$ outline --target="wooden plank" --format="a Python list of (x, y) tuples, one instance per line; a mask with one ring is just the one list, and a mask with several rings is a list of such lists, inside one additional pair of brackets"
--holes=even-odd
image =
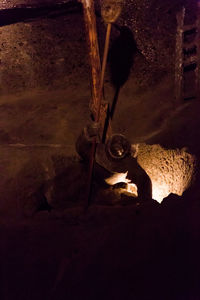
[(179, 102), (182, 96), (183, 75), (183, 30), (185, 13), (185, 9), (186, 8), (182, 7), (181, 11), (177, 13), (176, 17), (177, 21), (176, 43), (175, 70), (175, 96), (178, 102)]
[(196, 78), (197, 94), (197, 98), (200, 99), (200, 0), (198, 0), (197, 7), (197, 36), (196, 40), (197, 46), (196, 44), (197, 48), (197, 67), (195, 71), (196, 73)]

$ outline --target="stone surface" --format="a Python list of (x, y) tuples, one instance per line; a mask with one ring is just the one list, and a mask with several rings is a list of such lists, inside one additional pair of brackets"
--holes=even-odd
[[(1, 59), (2, 79), (5, 88), (15, 91), (17, 89), (28, 89), (40, 86), (45, 87), (53, 84), (67, 84), (67, 74), (86, 71), (87, 61), (84, 26), (80, 11), (76, 2), (71, 1), (75, 8), (73, 12), (68, 13), (67, 9), (63, 10), (64, 15), (60, 12), (48, 16), (48, 10), (42, 18), (36, 14), (30, 18), (36, 21), (21, 23), (12, 26), (4, 27), (0, 29), (2, 43), (0, 59)], [(139, 67), (135, 67), (137, 78), (142, 82), (153, 82), (157, 80), (159, 73), (159, 78), (162, 78), (169, 74), (173, 75), (174, 71), (175, 49), (176, 14), (184, 4), (188, 8), (187, 1), (176, 0), (172, 2), (168, 1), (163, 2), (158, 1), (127, 1), (124, 6), (121, 16), (116, 23), (121, 26), (127, 26), (132, 32), (138, 48), (144, 59), (139, 61)], [(103, 48), (105, 33), (105, 26), (99, 16), (100, 10), (99, 1), (95, 2), (98, 14), (97, 19), (100, 43), (100, 48)], [(30, 4), (33, 5), (37, 2), (31, 1), (18, 2), (10, 1), (6, 5), (23, 4), (25, 7)], [(52, 1), (40, 1), (36, 3), (39, 7), (45, 4), (52, 4)], [(112, 34), (112, 39), (118, 35), (118, 32), (114, 26)], [(195, 10), (195, 6), (190, 2), (190, 16)], [(69, 1), (54, 2), (54, 4), (61, 3), (68, 3)], [(26, 14), (24, 18), (26, 22)]]
[[(57, 155), (62, 157), (64, 161), (68, 157), (75, 155), (74, 145), (77, 138), (84, 125), (90, 121), (89, 102), (91, 96), (90, 87), (90, 69), (88, 63), (87, 47), (83, 19), (79, 8), (70, 13), (65, 10), (46, 15), (34, 15), (32, 19), (25, 19), (21, 22), (0, 27), (1, 42), (0, 47), (1, 70), (0, 101), (0, 148), (1, 156), (0, 160), (1, 172), (1, 209), (8, 212), (22, 214), (24, 204), (29, 214), (40, 205), (33, 197), (33, 207), (25, 204), (26, 200), (34, 195), (43, 184), (56, 178), (57, 174), (53, 165), (53, 157)], [(148, 144), (159, 144), (169, 150), (188, 147), (188, 152), (199, 157), (200, 150), (199, 135), (199, 100), (187, 103), (176, 103), (174, 95), (174, 54), (176, 27), (175, 14), (183, 3), (177, 0), (172, 3), (156, 1), (149, 3), (145, 1), (127, 1), (122, 14), (117, 22), (118, 26), (128, 26), (129, 32), (134, 38), (138, 49), (134, 49), (132, 65), (127, 66), (131, 69), (127, 80), (119, 90), (117, 102), (112, 123), (113, 132), (125, 134), (129, 139), (131, 143), (146, 143), (148, 149)], [(113, 26), (111, 35), (110, 50), (123, 62), (129, 53), (129, 43), (120, 36), (120, 27)], [(111, 57), (109, 56), (105, 80), (105, 98), (111, 104), (118, 88), (112, 85), (111, 74)], [(96, 3), (100, 51), (102, 55), (105, 35), (105, 25), (99, 17), (99, 2)], [(73, 182), (72, 178), (66, 178), (66, 182)], [(116, 72), (120, 74), (120, 63)], [(189, 165), (194, 163), (189, 158)], [(117, 52), (121, 48), (125, 51)], [(61, 182), (63, 188), (65, 180)], [(12, 2), (13, 5), (20, 2)], [(45, 2), (38, 2), (39, 5)], [(119, 45), (117, 50), (115, 45)]]
[[(86, 46), (83, 42), (85, 38), (85, 35), (82, 18), (78, 15), (71, 17), (67, 16), (48, 20), (44, 18), (39, 21), (27, 23), (20, 23), (0, 28), (1, 40), (1, 50), (0, 54), (1, 64), (1, 94), (7, 94), (11, 92), (30, 90), (36, 88), (52, 88), (68, 86), (76, 78), (77, 74), (84, 74), (87, 69)], [(73, 22), (78, 24), (78, 26), (72, 26)]]
[(66, 3), (71, 2), (73, 1), (67, 0), (2, 0), (0, 4), (0, 9), (8, 9), (16, 7), (35, 7), (47, 5), (52, 5)]
[[(108, 192), (105, 200), (105, 192), (101, 189), (102, 202), (91, 205), (86, 211), (84, 204), (77, 201), (79, 196), (83, 197), (83, 191), (77, 183), (84, 179), (76, 169), (77, 163), (74, 146), (77, 136), (89, 119), (90, 77), (84, 31), (80, 11), (71, 14), (59, 15), (49, 18), (42, 16), (16, 24), (0, 27), (1, 86), (0, 108), (0, 300), (70, 299), (107, 300), (153, 299), (157, 300), (198, 299), (200, 294), (199, 277), (199, 256), (200, 250), (199, 237), (200, 227), (199, 176), (196, 184), (183, 193), (183, 196), (171, 195), (159, 205), (155, 200), (139, 206), (137, 202), (125, 199), (117, 204)], [(173, 58), (175, 13), (185, 1), (136, 1), (126, 1), (125, 13), (117, 24), (127, 24), (134, 33), (138, 48), (130, 76), (120, 90), (112, 123), (113, 131), (126, 134), (132, 143), (140, 143), (138, 159), (147, 170), (154, 175), (158, 185), (170, 181), (171, 191), (181, 192), (175, 185), (179, 176), (183, 181), (183, 187), (190, 178), (194, 161), (193, 156), (200, 157), (200, 138), (199, 127), (200, 99), (185, 103), (176, 103), (174, 97), (174, 65)], [(34, 214), (43, 201), (40, 196), (41, 187), (48, 199), (56, 205), (55, 195), (62, 204), (68, 201), (67, 206), (49, 211), (40, 211)], [(111, 85), (110, 74), (107, 69), (105, 85), (105, 98), (112, 103), (116, 90)], [(101, 54), (105, 35), (105, 27), (98, 16), (98, 25)], [(13, 1), (0, 2), (6, 8), (20, 4), (31, 5), (37, 1)], [(112, 31), (111, 47), (119, 35), (119, 31), (115, 26)], [(47, 4), (47, 1), (38, 1), (37, 4)], [(197, 173), (200, 169), (198, 160)]]
[(192, 185), (195, 172), (196, 165), (195, 161), (195, 157), (190, 154), (186, 152), (186, 149), (165, 149), (158, 145), (153, 145), (139, 144), (138, 158), (138, 162), (141, 166), (147, 173), (152, 181), (153, 199), (157, 200), (158, 202), (162, 202), (163, 198), (167, 197), (171, 193), (181, 196), (185, 190), (189, 188)]

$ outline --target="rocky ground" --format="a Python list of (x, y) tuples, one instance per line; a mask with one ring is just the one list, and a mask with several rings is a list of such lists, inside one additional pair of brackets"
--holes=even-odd
[(177, 199), (173, 198), (160, 205), (155, 202), (139, 206), (132, 205), (124, 206), (93, 205), (86, 211), (81, 207), (59, 211), (41, 212), (30, 218), (15, 222), (1, 220), (1, 240), (0, 244), (1, 262), (1, 299), (63, 299), (67, 298), (74, 299), (155, 299), (199, 299), (199, 261), (198, 257), (199, 249), (199, 202), (187, 197)]

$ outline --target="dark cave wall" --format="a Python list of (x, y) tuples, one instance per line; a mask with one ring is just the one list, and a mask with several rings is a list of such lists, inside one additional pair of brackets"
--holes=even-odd
[[(79, 75), (84, 74), (87, 69), (86, 49), (84, 41), (84, 29), (82, 19), (79, 15), (62, 17), (56, 19), (41, 19), (36, 21), (25, 23), (20, 23), (3, 27), (0, 28), (1, 38), (1, 92), (4, 94), (12, 92), (45, 87), (66, 87)], [(78, 25), (74, 26), (73, 22)]]
[[(0, 35), (1, 39), (0, 48), (1, 76), (0, 95), (0, 163), (2, 169), (0, 187), (0, 212), (23, 214), (24, 205), (30, 214), (34, 211), (35, 191), (61, 173), (57, 172), (57, 162), (61, 161), (63, 168), (67, 168), (68, 158), (75, 154), (74, 144), (81, 130), (89, 120), (90, 78), (90, 72), (84, 26), (82, 14), (78, 6), (71, 14), (65, 10), (54, 13), (47, 11), (46, 15), (0, 27)], [(151, 144), (160, 144), (170, 148), (181, 148), (189, 145), (189, 151), (193, 153), (200, 153), (200, 146), (196, 147), (199, 127), (197, 115), (199, 109), (197, 103), (191, 106), (184, 105), (179, 109), (174, 111), (174, 69), (175, 55), (176, 13), (186, 1), (149, 1), (133, 1), (127, 1), (121, 16), (116, 23), (120, 26), (127, 26), (132, 31), (138, 50), (132, 67), (130, 76), (121, 89), (114, 118), (112, 123), (113, 131), (124, 134), (130, 139), (131, 143), (147, 142)], [(99, 2), (95, 2), (97, 11), (97, 26), (99, 35), (100, 51), (102, 55), (105, 35), (105, 26), (99, 15)], [(114, 92), (108, 65), (105, 83), (105, 94), (108, 101), (112, 100)], [(113, 26), (111, 40), (111, 47), (119, 34), (119, 30)], [(13, 7), (14, 2), (6, 2), (5, 9)], [(37, 2), (19, 2), (14, 3), (33, 5)], [(41, 1), (36, 6), (42, 4), (47, 4)], [(29, 202), (26, 206), (27, 199), (33, 199)]]
[[(72, 81), (82, 77), (89, 72), (87, 56), (87, 47), (85, 43), (85, 35), (83, 19), (78, 5), (76, 10), (71, 14), (65, 11), (64, 15), (56, 15), (49, 17), (48, 13), (42, 17), (38, 18), (32, 18), (31, 22), (22, 22), (6, 26), (0, 27), (1, 43), (1, 50), (0, 54), (1, 64), (1, 93), (5, 94), (21, 90), (48, 87), (52, 88), (64, 87)], [(121, 15), (116, 24), (122, 26), (128, 26), (134, 36), (139, 51), (143, 57), (134, 68), (135, 77), (139, 80), (140, 84), (148, 84), (153, 83), (168, 75), (173, 77), (174, 73), (176, 22), (176, 13), (184, 3), (187, 7), (187, 1), (165, 1), (126, 1)], [(62, 1), (34, 1), (11, 1), (9, 2), (3, 2), (1, 8), (12, 8), (16, 6), (20, 6), (38, 7), (52, 4), (63, 3)], [(103, 48), (105, 33), (105, 27), (100, 17), (97, 17), (98, 28), (101, 53)], [(112, 30), (112, 41), (118, 36), (119, 32), (115, 29)], [(95, 2), (98, 15), (100, 11), (99, 1)], [(77, 5), (75, 1), (63, 1)], [(20, 9), (18, 13), (20, 16)]]
[(40, 5), (38, 6), (45, 5), (51, 5), (57, 3), (69, 2), (70, 1), (51, 0), (2, 0), (0, 4), (0, 9), (7, 9), (15, 7), (22, 7), (26, 6), (31, 7), (35, 6), (33, 7)]

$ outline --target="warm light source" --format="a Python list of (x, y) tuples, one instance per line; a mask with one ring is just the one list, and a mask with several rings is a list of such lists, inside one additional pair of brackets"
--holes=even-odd
[(114, 185), (121, 182), (127, 183), (126, 188), (120, 188), (121, 192), (128, 193), (132, 196), (136, 197), (138, 196), (137, 191), (137, 186), (133, 183), (130, 182), (132, 181), (127, 178), (128, 172), (128, 171), (125, 173), (115, 173), (110, 177), (106, 179), (105, 178), (106, 183), (110, 185)]
[(195, 157), (189, 153), (188, 153), (186, 148), (178, 149), (166, 149), (157, 144), (156, 145), (138, 144), (138, 153), (137, 160), (140, 165), (146, 172), (150, 178), (152, 183), (152, 197), (160, 203), (162, 202), (163, 198), (167, 197), (171, 193), (181, 196), (185, 190), (189, 187), (192, 181), (195, 167)]
[(158, 185), (156, 182), (153, 182), (152, 185), (152, 197), (155, 201), (156, 199), (159, 203), (163, 202), (161, 201), (170, 194), (169, 185), (168, 187), (165, 183), (163, 186)]
[[(160, 203), (162, 202), (163, 198), (167, 197), (171, 193), (181, 196), (184, 191), (190, 186), (192, 180), (195, 167), (195, 157), (187, 152), (186, 149), (165, 149), (158, 145), (154, 145), (138, 144), (137, 147), (138, 147), (137, 160), (139, 164), (146, 172), (150, 178), (152, 183), (152, 198)], [(128, 179), (128, 171), (125, 173), (115, 173), (110, 177), (105, 180), (107, 184), (114, 185), (120, 182), (124, 182), (128, 184), (125, 189), (120, 189), (122, 193), (128, 193), (132, 196), (137, 197), (137, 186)]]

